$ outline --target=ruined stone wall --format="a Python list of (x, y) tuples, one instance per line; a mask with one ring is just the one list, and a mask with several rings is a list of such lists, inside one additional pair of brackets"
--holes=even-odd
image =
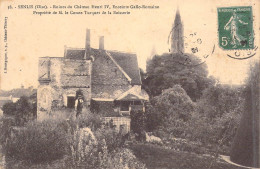
[(90, 61), (82, 60), (66, 60), (64, 61), (63, 61), (61, 77), (61, 86), (64, 87), (83, 87), (81, 88), (88, 87), (88, 89), (91, 85), (90, 86), (91, 77), (90, 79), (91, 73), (90, 67), (91, 63)]
[(62, 67), (61, 80), (62, 93), (63, 97), (64, 105), (67, 105), (67, 96), (75, 96), (78, 89), (82, 89), (84, 97), (86, 102), (85, 101), (86, 106), (90, 104), (91, 96), (91, 68), (92, 66), (91, 61), (81, 60), (64, 60)]
[[(39, 77), (37, 78), (41, 79), (43, 75), (43, 77), (50, 80), (44, 81), (39, 80), (40, 83), (37, 92), (37, 115), (38, 119), (43, 119), (47, 118), (50, 114), (53, 106), (62, 106), (62, 100), (60, 84), (61, 84), (60, 79), (62, 60), (64, 58), (58, 58), (43, 57), (45, 58), (40, 58), (39, 63), (39, 68), (38, 73), (39, 71)], [(44, 70), (43, 72), (41, 71)]]
[(93, 63), (92, 70), (92, 82), (91, 80), (92, 86), (92, 98), (114, 98), (119, 95), (128, 90), (131, 86), (128, 80), (116, 65), (109, 57), (105, 55), (100, 55), (102, 56), (95, 56), (95, 59)]
[(39, 77), (44, 79), (39, 81), (40, 83), (37, 93), (37, 113), (38, 119), (45, 119), (51, 116), (52, 110), (56, 108), (61, 108), (67, 106), (67, 96), (75, 96), (78, 89), (82, 89), (85, 100), (85, 106), (88, 106), (90, 104), (91, 92), (91, 61), (86, 61), (64, 60), (64, 58), (55, 58), (43, 57), (45, 58), (40, 58), (39, 63)]

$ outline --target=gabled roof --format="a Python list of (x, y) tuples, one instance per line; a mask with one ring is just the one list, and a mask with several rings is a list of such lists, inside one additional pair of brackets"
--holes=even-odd
[[(131, 84), (134, 85), (140, 85), (141, 83), (140, 71), (139, 70), (137, 58), (136, 54), (128, 53), (121, 52), (117, 51), (102, 50), (96, 49), (91, 48), (91, 53), (90, 55), (98, 56), (103, 55), (107, 55), (110, 57), (112, 57), (112, 61), (117, 63), (116, 64), (123, 70), (121, 70), (124, 75), (126, 73), (125, 77), (126, 75), (127, 79), (129, 76), (131, 79)], [(85, 49), (83, 48), (65, 48), (65, 59), (72, 59), (79, 60), (84, 59), (85, 51)]]
[(115, 60), (124, 70), (131, 78), (132, 79), (131, 84), (141, 85), (141, 80), (140, 71), (138, 65), (137, 56), (136, 54), (126, 53), (115, 51), (108, 51), (112, 56)]
[(106, 53), (109, 57), (119, 69), (130, 82), (132, 81), (132, 80), (124, 70), (117, 62), (116, 60), (115, 62), (115, 60), (108, 51), (107, 53), (106, 51)]
[(144, 98), (139, 96), (139, 95), (132, 94), (129, 94), (125, 95), (126, 96), (119, 98), (121, 99), (116, 99), (119, 100), (124, 101), (124, 100), (128, 101), (133, 100), (147, 100), (145, 99)]
[(134, 86), (127, 91), (122, 94), (117, 98), (115, 99), (118, 100), (147, 100), (148, 102), (149, 98), (149, 97), (147, 93), (143, 90), (142, 90), (140, 86)]
[(67, 59), (71, 59), (80, 60), (84, 59), (85, 49), (79, 48), (65, 48), (65, 56), (63, 56)]

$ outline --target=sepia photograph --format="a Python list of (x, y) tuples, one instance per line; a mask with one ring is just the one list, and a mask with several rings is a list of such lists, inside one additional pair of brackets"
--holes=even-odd
[(260, 1), (256, 0), (241, 1), (237, 0), (160, 0), (84, 0), (0, 0), (0, 169), (247, 169), (260, 169), (260, 59), (259, 49), (260, 35)]

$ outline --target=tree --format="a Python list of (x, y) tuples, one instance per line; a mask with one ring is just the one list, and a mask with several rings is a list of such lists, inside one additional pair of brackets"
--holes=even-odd
[[(202, 133), (206, 130), (211, 129), (210, 138), (208, 141), (216, 143), (220, 143), (222, 145), (230, 146), (232, 141), (235, 136), (236, 131), (241, 117), (242, 112), (244, 109), (244, 104), (245, 100), (243, 96), (244, 86), (234, 86), (232, 87), (228, 85), (223, 85), (217, 84), (219, 85), (209, 87), (203, 91), (203, 95), (201, 97), (197, 102), (197, 109), (200, 119), (204, 119), (203, 123), (209, 125), (204, 128), (201, 133)], [(202, 134), (201, 137), (205, 137)]]
[(214, 78), (208, 78), (208, 73), (206, 64), (202, 63), (196, 56), (188, 54), (175, 54), (164, 54), (160, 56), (155, 55), (152, 59), (147, 61), (147, 77), (143, 81), (144, 88), (152, 97), (160, 95), (162, 92), (162, 90), (170, 88), (174, 85), (177, 84), (181, 85), (182, 87), (187, 93), (194, 102), (202, 95), (202, 91), (214, 83)]
[(16, 112), (15, 117), (17, 121), (18, 126), (19, 125), (22, 125), (35, 117), (35, 113), (37, 112), (35, 112), (36, 108), (35, 110), (35, 105), (31, 104), (28, 97), (24, 96), (23, 96), (15, 103), (16, 105)]
[(32, 119), (36, 118), (37, 108), (37, 104), (35, 100), (35, 95), (34, 95), (30, 97), (22, 96), (17, 102), (13, 103), (6, 103), (3, 107), (3, 114), (7, 115), (12, 116), (14, 117), (17, 125), (22, 125)]
[(238, 115), (242, 114), (245, 99), (244, 99), (243, 95), (244, 87), (242, 86), (233, 87), (226, 85), (221, 85), (219, 84), (215, 86), (211, 86), (203, 91), (201, 98), (197, 101), (199, 109), (199, 112), (205, 116), (209, 121), (216, 120), (216, 118), (220, 118), (225, 114), (233, 112), (235, 114), (233, 115)]
[(16, 111), (16, 104), (12, 102), (7, 102), (9, 103), (5, 103), (3, 106), (2, 111), (3, 109), (3, 114), (6, 115), (12, 116), (15, 115)]
[(147, 104), (146, 105), (146, 109), (145, 107), (146, 111), (145, 113), (146, 119), (146, 130), (149, 132), (151, 132), (157, 129), (158, 129), (158, 127), (162, 124), (163, 120), (161, 112), (156, 111), (156, 109), (149, 103)]
[(260, 86), (259, 88), (260, 80), (260, 67), (259, 62), (256, 62), (251, 68), (246, 88), (245, 93), (246, 98), (245, 107), (237, 133), (233, 143), (230, 155), (232, 161), (239, 164), (246, 166), (253, 167), (260, 167), (260, 125), (259, 121), (260, 115), (259, 117), (260, 111)]
[(137, 139), (140, 140), (145, 140), (145, 138), (144, 131), (146, 130), (145, 125), (146, 120), (145, 113), (142, 111), (133, 111), (133, 109), (130, 113), (131, 120), (130, 127), (133, 132), (138, 134), (138, 135)]
[[(161, 95), (154, 97), (151, 101), (152, 106), (153, 104), (153, 112), (149, 112), (152, 113), (159, 113), (161, 122), (158, 127), (160, 127), (166, 132), (173, 135), (178, 136), (185, 134), (183, 128), (187, 125), (189, 120), (191, 119), (192, 113), (194, 110), (195, 112), (196, 105), (190, 98), (187, 94), (185, 90), (179, 85), (175, 85), (171, 88), (167, 89), (163, 91)], [(158, 115), (157, 114), (153, 117), (157, 117)]]

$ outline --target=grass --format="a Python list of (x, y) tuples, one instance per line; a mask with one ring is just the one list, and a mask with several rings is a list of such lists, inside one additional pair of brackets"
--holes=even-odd
[(136, 156), (139, 160), (145, 164), (148, 169), (242, 169), (242, 168), (235, 166), (232, 165), (213, 157), (200, 155), (193, 153), (184, 152), (180, 151), (176, 151), (171, 149), (162, 148), (164, 147), (158, 145), (144, 144), (135, 144), (130, 146)]

